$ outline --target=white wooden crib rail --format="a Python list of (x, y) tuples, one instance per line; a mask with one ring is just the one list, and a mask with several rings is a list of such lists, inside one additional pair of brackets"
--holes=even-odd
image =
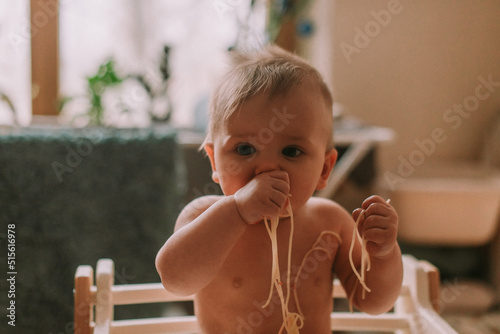
[[(193, 296), (180, 297), (167, 292), (160, 283), (114, 285), (114, 262), (109, 259), (102, 259), (97, 262), (95, 286), (92, 266), (82, 265), (78, 267), (75, 275), (74, 308), (75, 334), (137, 334), (160, 333), (198, 333), (198, 328), (195, 316), (180, 316), (140, 319), (114, 320), (113, 313), (114, 305), (121, 305), (151, 303), (158, 303), (193, 300)], [(399, 334), (458, 334), (437, 314), (439, 303), (439, 272), (434, 266), (425, 261), (420, 261), (408, 255), (403, 255), (404, 269), (404, 280), (400, 295), (395, 305), (393, 312), (373, 316), (362, 313), (336, 312), (331, 313), (331, 330), (356, 331), (363, 330), (393, 332)], [(335, 280), (333, 298), (347, 298), (339, 282)]]

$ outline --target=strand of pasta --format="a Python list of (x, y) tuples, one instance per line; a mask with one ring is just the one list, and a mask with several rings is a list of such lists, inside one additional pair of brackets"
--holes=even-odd
[[(364, 216), (364, 209), (359, 215), (356, 221), (353, 233), (350, 247), (349, 252), (349, 260), (353, 271), (357, 277), (360, 283), (366, 291), (370, 292), (371, 291), (366, 285), (364, 281), (364, 274), (366, 267), (366, 262), (370, 260), (366, 250), (366, 244), (359, 234), (357, 229), (360, 221)], [(353, 251), (356, 238), (357, 236), (362, 246), (361, 251), (361, 274), (357, 269), (353, 261)], [(371, 264), (368, 264), (368, 271)]]
[[(359, 235), (358, 226), (360, 221), (364, 216), (364, 209), (359, 215), (355, 223), (350, 247), (349, 252), (349, 260), (353, 271), (358, 279), (349, 297), (349, 307), (351, 312), (353, 312), (353, 300), (358, 283), (362, 285), (363, 289), (362, 297), (364, 300), (366, 291), (370, 292), (371, 290), (367, 286), (365, 282), (365, 270), (370, 270), (370, 263), (368, 263), (368, 268), (366, 268), (366, 262), (369, 261), (369, 255), (366, 250), (366, 243), (364, 239)], [(353, 261), (353, 251), (356, 238), (357, 237), (361, 244), (361, 273), (359, 273)]]
[(336, 233), (332, 231), (323, 231), (318, 237), (316, 241), (312, 247), (305, 255), (300, 266), (294, 279), (293, 288), (297, 311), (304, 319), (304, 316), (299, 304), (297, 293), (298, 280), (302, 271), (309, 254), (315, 251), (323, 251), (327, 255), (329, 259), (331, 259), (331, 255), (329, 251), (322, 246), (318, 245), (320, 241), (323, 236), (328, 234), (332, 235), (338, 239), (340, 243), (342, 242), (340, 236)]
[[(355, 223), (350, 247), (349, 252), (349, 260), (353, 271), (357, 277), (359, 282), (363, 288), (362, 294), (362, 298), (364, 299), (367, 291), (371, 293), (371, 289), (366, 285), (365, 280), (365, 273), (370, 270), (371, 264), (370, 257), (366, 249), (367, 243), (366, 239), (360, 236), (358, 229), (359, 223), (365, 216), (365, 210), (362, 210), (359, 215)], [(353, 260), (353, 255), (352, 257), (356, 236), (361, 245), (361, 267), (360, 272), (358, 272)], [(349, 305), (351, 313), (353, 310), (352, 303), (358, 284), (356, 284), (353, 289), (349, 297)], [(385, 202), (390, 204), (390, 198)]]
[(277, 233), (277, 229), (279, 222), (279, 216), (270, 220), (264, 218), (264, 223), (271, 240), (272, 256), (272, 269), (271, 286), (269, 296), (266, 302), (262, 307), (264, 308), (268, 306), (271, 300), (274, 289), (276, 290), (280, 299), (282, 312), (283, 322), (278, 334), (282, 333), (284, 329), (289, 333), (294, 334), (299, 334), (299, 329), (303, 327), (303, 318), (300, 314), (289, 311), (288, 306), (290, 297), (291, 265), (291, 258), (294, 227), (293, 214), (290, 203), (287, 207), (287, 211), (290, 217), (290, 232), (288, 250), (286, 289), (286, 300), (283, 291), (279, 268)]

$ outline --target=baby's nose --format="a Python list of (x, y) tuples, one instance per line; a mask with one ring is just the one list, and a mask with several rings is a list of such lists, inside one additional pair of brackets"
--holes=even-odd
[(266, 161), (259, 162), (255, 170), (255, 175), (261, 174), (262, 173), (269, 172), (277, 170), (281, 170), (281, 168), (278, 163), (276, 163), (268, 160)]

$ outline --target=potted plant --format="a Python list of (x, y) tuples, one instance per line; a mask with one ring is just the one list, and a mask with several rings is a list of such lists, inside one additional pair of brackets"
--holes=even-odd
[(144, 73), (133, 73), (123, 74), (117, 68), (116, 61), (112, 58), (108, 59), (102, 63), (94, 74), (86, 78), (87, 90), (86, 95), (75, 97), (66, 97), (61, 100), (60, 107), (61, 114), (68, 118), (70, 123), (74, 125), (120, 127), (143, 127), (160, 122), (168, 123), (172, 110), (168, 94), (168, 87), (170, 72), (168, 64), (170, 51), (169, 46), (164, 46), (161, 59), (155, 73), (148, 72)]

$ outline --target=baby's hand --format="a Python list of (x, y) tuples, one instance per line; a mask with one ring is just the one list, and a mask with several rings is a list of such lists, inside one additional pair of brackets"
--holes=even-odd
[(364, 209), (364, 215), (361, 219), (358, 226), (358, 230), (361, 236), (365, 238), (367, 242), (367, 250), (371, 257), (382, 257), (389, 254), (396, 245), (398, 225), (398, 216), (395, 210), (392, 206), (379, 196), (371, 196), (362, 203), (362, 209), (358, 209), (354, 210), (353, 215), (355, 222)]
[(254, 224), (259, 222), (264, 218), (272, 218), (278, 216), (288, 203), (288, 196), (290, 190), (288, 172), (279, 170), (269, 172), (265, 172), (256, 176), (249, 182), (235, 193), (234, 196), (238, 210), (242, 218), (249, 224)]

